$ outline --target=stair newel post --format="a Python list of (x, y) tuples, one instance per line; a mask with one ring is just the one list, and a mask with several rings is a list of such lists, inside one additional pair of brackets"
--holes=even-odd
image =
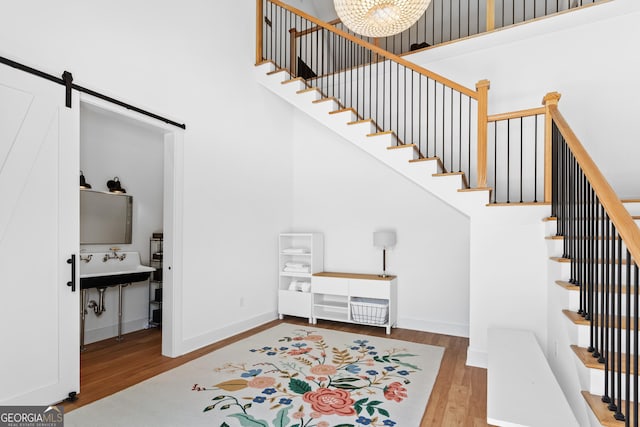
[(486, 80), (481, 80), (476, 83), (477, 98), (478, 126), (477, 139), (478, 143), (477, 150), (477, 188), (487, 188), (487, 139), (488, 117), (488, 91), (490, 87), (490, 81), (485, 79)]
[(296, 58), (297, 54), (297, 36), (298, 36), (296, 28), (289, 29), (290, 41), (290, 64), (289, 68), (290, 74), (292, 78), (297, 77), (297, 62)]
[(487, 0), (486, 5), (486, 32), (491, 31), (495, 29), (495, 0)]
[(544, 202), (548, 203), (552, 201), (552, 138), (553, 121), (550, 109), (551, 106), (557, 107), (559, 101), (561, 96), (559, 92), (551, 92), (546, 94), (542, 102), (545, 108), (544, 159)]
[(256, 0), (256, 65), (261, 63), (263, 60), (263, 27), (264, 17), (263, 0)]

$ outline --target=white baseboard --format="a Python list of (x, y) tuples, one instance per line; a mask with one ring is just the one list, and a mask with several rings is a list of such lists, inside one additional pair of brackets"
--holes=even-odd
[(427, 320), (408, 318), (400, 318), (397, 325), (398, 327), (408, 329), (420, 331), (469, 338), (469, 324), (463, 324), (444, 322), (440, 322)]
[(238, 322), (234, 323), (205, 334), (183, 340), (181, 344), (177, 356), (182, 355), (219, 341), (240, 333), (244, 332), (250, 329), (264, 324), (278, 318), (277, 312), (272, 312), (266, 313)]
[[(91, 330), (85, 330), (85, 344), (87, 344), (111, 338), (117, 337), (118, 331), (118, 326), (117, 324)], [(123, 323), (122, 328), (124, 334), (144, 329), (148, 327), (148, 318), (136, 319)]]
[(483, 368), (488, 369), (488, 352), (484, 351), (477, 350), (470, 347), (468, 347), (467, 352), (467, 356), (466, 365), (469, 366)]

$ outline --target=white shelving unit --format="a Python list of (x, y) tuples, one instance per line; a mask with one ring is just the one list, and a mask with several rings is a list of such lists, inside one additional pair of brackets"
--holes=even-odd
[(281, 233), (279, 237), (279, 272), (278, 311), (280, 319), (285, 315), (289, 315), (309, 318), (310, 323), (312, 318), (311, 278), (313, 273), (321, 272), (323, 268), (323, 256), (324, 252), (323, 237), (322, 233)]
[(397, 278), (393, 276), (384, 277), (366, 274), (321, 272), (312, 275), (312, 323), (316, 323), (318, 319), (355, 323), (384, 327), (387, 334), (391, 334), (391, 328), (397, 324), (397, 311), (396, 307), (397, 295)]

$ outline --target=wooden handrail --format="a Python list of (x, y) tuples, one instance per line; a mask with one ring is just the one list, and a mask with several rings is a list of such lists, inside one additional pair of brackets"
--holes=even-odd
[[(434, 80), (442, 84), (477, 100), (478, 95), (477, 92), (462, 85), (404, 59), (383, 49), (346, 32), (336, 28), (296, 8), (277, 0), (269, 0), (269, 2), (293, 13), (339, 36), (365, 48), (372, 51), (378, 55), (393, 61), (405, 67)], [(262, 0), (256, 0), (258, 4), (262, 4)], [(257, 63), (261, 62), (262, 58)]]
[[(314, 33), (323, 29), (324, 28), (316, 26), (302, 31), (295, 31), (295, 36), (298, 37), (306, 36), (306, 35)], [(337, 24), (342, 23), (341, 19), (338, 18), (331, 21), (328, 21), (327, 24), (335, 26)]]
[(494, 122), (504, 120), (514, 119), (533, 116), (538, 115), (545, 114), (546, 110), (544, 107), (533, 108), (505, 113), (496, 114), (490, 115), (486, 118), (488, 122)]
[(640, 262), (640, 230), (629, 213), (608, 182), (571, 129), (564, 118), (559, 111), (556, 104), (551, 103), (547, 107), (554, 122), (577, 161), (600, 201), (623, 240), (628, 250), (636, 263)]

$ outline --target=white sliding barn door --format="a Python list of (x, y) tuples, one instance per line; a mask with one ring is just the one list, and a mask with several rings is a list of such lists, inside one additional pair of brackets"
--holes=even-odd
[(66, 260), (78, 255), (79, 241), (79, 114), (78, 95), (74, 94), (73, 109), (65, 108), (65, 87), (0, 64), (0, 348), (0, 405), (47, 405), (61, 401), (71, 392), (79, 392), (79, 278), (74, 293), (67, 284), (72, 278), (72, 267)]

